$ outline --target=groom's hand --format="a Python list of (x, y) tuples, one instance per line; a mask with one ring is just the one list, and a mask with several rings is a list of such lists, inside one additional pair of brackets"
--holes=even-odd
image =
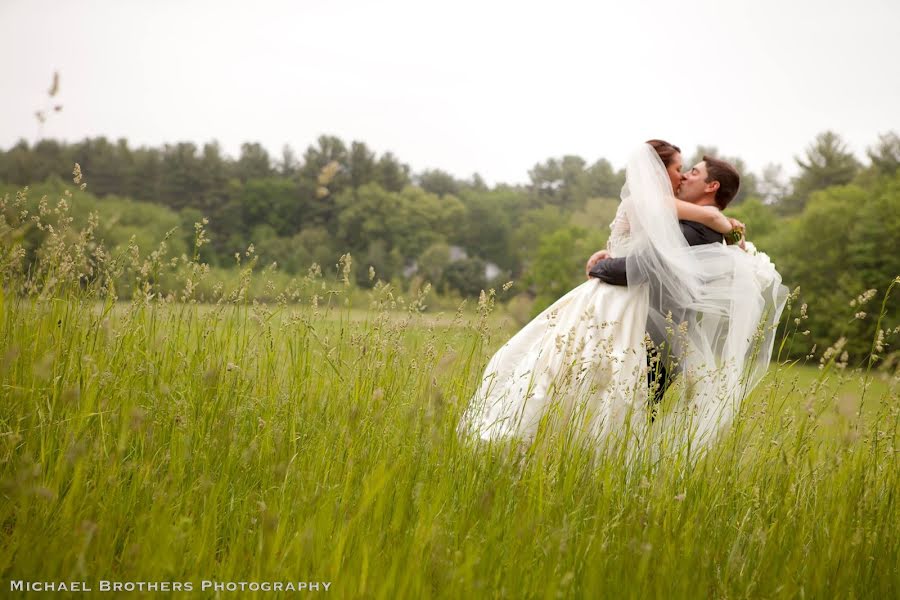
[(601, 250), (594, 253), (589, 259), (586, 264), (585, 273), (589, 280), (590, 278), (590, 272), (593, 267), (599, 262), (610, 257), (609, 251), (605, 250)]

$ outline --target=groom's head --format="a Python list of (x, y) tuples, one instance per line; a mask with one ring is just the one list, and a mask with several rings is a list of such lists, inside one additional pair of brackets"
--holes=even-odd
[(722, 209), (726, 208), (736, 195), (740, 184), (740, 177), (736, 169), (730, 163), (705, 155), (702, 160), (682, 175), (682, 180), (678, 196), (681, 200), (702, 205), (715, 205)]

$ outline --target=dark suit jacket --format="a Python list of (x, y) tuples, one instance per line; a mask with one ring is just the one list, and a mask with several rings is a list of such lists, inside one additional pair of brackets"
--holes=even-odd
[[(610, 284), (623, 286), (627, 286), (626, 257), (618, 257), (600, 261), (590, 271), (589, 275)], [(723, 235), (698, 222), (683, 220), (678, 221), (683, 235), (690, 246), (714, 243), (721, 243), (724, 239)]]

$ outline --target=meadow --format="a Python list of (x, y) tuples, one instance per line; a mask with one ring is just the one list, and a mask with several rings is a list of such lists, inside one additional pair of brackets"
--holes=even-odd
[[(900, 586), (900, 512), (898, 508), (898, 375), (870, 360), (849, 364), (839, 344), (798, 363), (774, 362), (763, 383), (746, 399), (731, 429), (698, 461), (681, 452), (628, 455), (618, 446), (593, 447), (550, 429), (531, 445), (469, 443), (456, 436), (456, 425), (489, 357), (517, 327), (485, 293), (479, 302), (439, 315), (428, 311), (428, 289), (408, 299), (381, 282), (365, 294), (349, 294), (348, 263), (342, 281), (309, 274), (292, 295), (258, 303), (242, 294), (254, 275), (249, 269), (213, 303), (161, 292), (153, 285), (153, 269), (134, 268), (137, 283), (130, 302), (119, 302), (104, 276), (87, 281), (79, 271), (86, 237), (49, 246), (43, 265), (24, 274), (6, 267), (0, 300), (0, 524), (0, 570), (3, 580), (58, 581), (154, 581), (193, 581), (196, 596), (213, 597), (229, 593), (199, 592), (199, 581), (330, 581), (329, 594), (349, 598), (560, 598), (577, 597), (648, 598), (893, 597)], [(802, 311), (794, 305), (790, 318), (799, 319), (783, 340), (803, 344)], [(886, 299), (869, 297), (875, 320)], [(873, 354), (893, 338), (873, 340)], [(242, 592), (241, 597), (269, 596), (272, 592)], [(139, 596), (180, 595), (173, 593), (134, 592)]]

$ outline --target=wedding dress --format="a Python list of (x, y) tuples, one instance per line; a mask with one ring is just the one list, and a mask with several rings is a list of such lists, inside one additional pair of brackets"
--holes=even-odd
[[(485, 440), (515, 437), (526, 440), (533, 439), (542, 418), (555, 418), (555, 422), (595, 437), (600, 437), (621, 429), (630, 415), (637, 425), (646, 406), (646, 358), (644, 342), (648, 312), (647, 285), (615, 286), (591, 278), (564, 295), (527, 324), (499, 349), (489, 361), (479, 387), (460, 424), (459, 431), (474, 434)], [(607, 249), (612, 256), (626, 256), (630, 249), (630, 232), (626, 202), (622, 202), (610, 227), (611, 231)]]
[[(651, 146), (644, 144), (629, 159), (622, 199), (612, 224), (608, 248), (613, 256), (626, 256), (628, 286), (615, 286), (593, 279), (580, 284), (534, 318), (493, 355), (458, 425), (458, 434), (488, 440), (506, 438), (533, 439), (542, 421), (573, 434), (586, 434), (599, 440), (612, 434), (642, 436), (647, 427), (675, 430), (679, 441), (700, 448), (708, 444), (730, 423), (744, 399), (767, 370), (787, 292), (767, 255), (720, 244), (689, 246), (680, 230), (666, 168)], [(671, 332), (670, 344), (685, 380), (677, 408), (650, 425), (647, 418), (648, 394), (645, 338), (648, 327)]]

